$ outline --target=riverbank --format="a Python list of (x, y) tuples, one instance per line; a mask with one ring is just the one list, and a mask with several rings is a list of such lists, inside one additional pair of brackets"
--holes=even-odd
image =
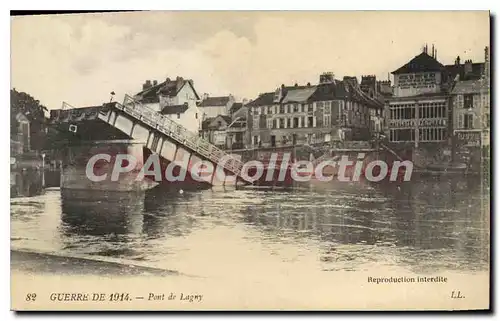
[(93, 258), (84, 256), (62, 255), (27, 250), (11, 249), (11, 269), (23, 272), (41, 274), (96, 275), (117, 277), (118, 276), (145, 276), (149, 275), (160, 276), (173, 276), (180, 275), (179, 271), (162, 269), (153, 267), (144, 266), (125, 261), (117, 262), (119, 260), (108, 258)]

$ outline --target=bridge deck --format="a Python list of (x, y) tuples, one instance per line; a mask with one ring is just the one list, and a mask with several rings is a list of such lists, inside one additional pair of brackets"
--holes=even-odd
[(110, 110), (120, 113), (126, 114), (137, 122), (148, 127), (153, 131), (161, 134), (169, 139), (190, 150), (195, 154), (216, 164), (223, 164), (224, 169), (241, 178), (241, 171), (243, 164), (240, 160), (218, 148), (199, 136), (199, 135), (190, 131), (170, 118), (160, 114), (130, 97), (126, 95), (123, 104), (117, 103), (108, 103), (101, 106), (66, 110), (64, 107), (68, 105), (63, 102), (63, 109), (54, 111), (53, 118), (51, 114), (52, 123), (59, 123), (64, 122), (68, 123), (88, 120), (89, 119), (99, 119), (108, 123), (116, 128), (115, 124), (112, 124), (110, 119), (111, 115)]

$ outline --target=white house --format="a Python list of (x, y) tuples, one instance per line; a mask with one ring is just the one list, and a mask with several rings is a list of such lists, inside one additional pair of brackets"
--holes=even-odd
[(197, 103), (200, 99), (194, 87), (192, 79), (187, 80), (181, 77), (177, 77), (174, 81), (169, 78), (158, 84), (156, 80), (152, 82), (148, 79), (143, 85), (143, 90), (136, 94), (134, 98), (146, 106), (158, 112), (171, 118), (188, 129), (193, 132), (198, 133), (201, 127), (202, 118), (202, 114), (197, 105)]
[(234, 97), (231, 95), (227, 96), (213, 97), (209, 97), (208, 94), (205, 94), (202, 101), (198, 106), (202, 112), (204, 120), (209, 118), (216, 117), (220, 115), (228, 116), (230, 113), (230, 109), (235, 101)]

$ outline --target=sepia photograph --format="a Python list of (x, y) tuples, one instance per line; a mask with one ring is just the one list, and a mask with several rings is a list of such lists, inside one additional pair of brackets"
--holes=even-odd
[(337, 311), (461, 311), (490, 309), (490, 197), (491, 193), (490, 136), (490, 11), (118, 11), (114, 12), (14, 14), (10, 16), (10, 274), (11, 309), (15, 311)]

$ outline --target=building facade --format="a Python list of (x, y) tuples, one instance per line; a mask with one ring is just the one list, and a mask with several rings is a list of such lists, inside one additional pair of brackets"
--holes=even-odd
[(230, 110), (235, 101), (234, 97), (232, 95), (226, 96), (214, 97), (210, 97), (206, 94), (205, 94), (202, 101), (197, 105), (202, 113), (202, 119), (204, 120), (208, 118), (216, 117), (220, 115), (228, 116), (230, 114)]
[[(466, 163), (470, 162), (470, 157), (477, 158), (482, 151), (489, 149), (490, 143), (490, 89), (489, 66), (489, 48), (485, 47), (485, 62), (480, 74), (474, 73), (464, 73), (458, 76), (451, 92), (452, 114), (455, 154), (456, 161), (461, 161)], [(473, 68), (467, 68), (468, 72)], [(460, 76), (466, 79), (461, 80)], [(472, 64), (469, 60), (467, 63)]]
[(177, 77), (174, 81), (168, 78), (162, 83), (155, 81), (147, 80), (143, 85), (143, 90), (135, 95), (134, 98), (149, 108), (168, 117), (182, 125), (192, 132), (198, 133), (201, 128), (202, 114), (198, 108), (197, 103), (200, 99), (194, 87), (193, 81), (189, 79), (187, 80), (181, 77)]
[(320, 76), (320, 81), (318, 85), (292, 86), (281, 86), (274, 91), (262, 94), (257, 98), (246, 105), (249, 112), (248, 123), (251, 134), (251, 146), (256, 147), (275, 147), (306, 144), (318, 144), (327, 143), (333, 140), (367, 140), (371, 138), (370, 117), (372, 109), (382, 109), (383, 105), (363, 92), (359, 86), (355, 77), (346, 77), (342, 80), (335, 80), (332, 73), (325, 73)]
[(224, 115), (218, 115), (215, 117), (211, 117), (204, 120), (202, 124), (202, 129), (200, 133), (200, 136), (220, 148), (224, 149), (228, 149), (227, 135), (227, 131), (228, 127), (231, 123), (231, 117)]
[[(393, 96), (386, 101), (387, 129), (386, 134), (393, 146), (411, 153), (412, 159), (419, 165), (424, 166), (451, 163), (453, 156), (452, 154), (455, 118), (464, 120), (464, 126), (474, 126), (474, 119), (454, 116), (454, 104), (460, 104), (463, 95), (453, 95), (453, 90), (460, 91), (472, 84), (466, 83), (456, 86), (461, 78), (469, 82), (480, 77), (484, 64), (473, 64), (470, 60), (461, 65), (459, 56), (453, 65), (443, 65), (437, 59), (437, 51), (433, 47), (429, 55), (427, 44), (421, 53), (393, 72), (394, 80)], [(474, 101), (467, 101), (468, 106)]]
[(398, 69), (392, 72), (394, 76), (394, 96), (387, 101), (388, 130), (387, 135), (391, 143), (409, 143), (417, 147), (423, 143), (442, 143), (447, 141), (449, 136), (448, 123), (449, 117), (448, 94), (442, 79), (444, 66), (436, 60), (434, 49), (432, 55), (428, 55), (426, 46), (423, 52)]

